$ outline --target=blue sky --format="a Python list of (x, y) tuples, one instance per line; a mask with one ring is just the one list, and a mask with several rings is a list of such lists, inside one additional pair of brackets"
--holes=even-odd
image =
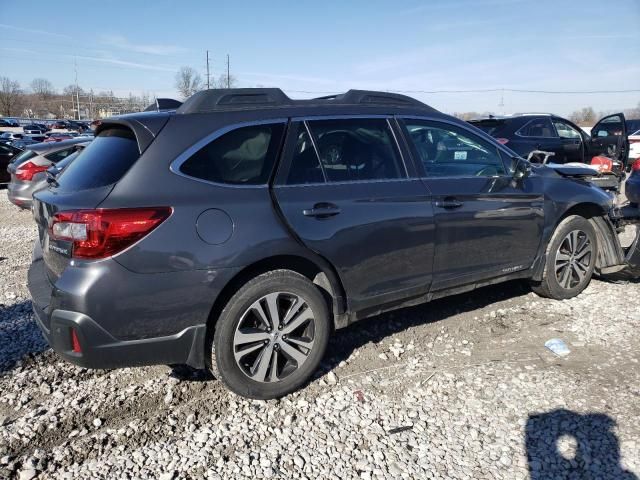
[[(241, 86), (280, 86), (292, 96), (301, 98), (354, 88), (411, 91), (501, 89), (568, 91), (640, 89), (640, 0), (491, 0), (369, 1), (225, 2), (180, 0), (77, 2), (30, 0), (28, 10), (22, 2), (5, 2), (0, 9), (0, 73), (27, 86), (35, 76), (49, 79), (58, 89), (74, 82), (74, 60), (78, 66), (78, 82), (84, 89), (113, 90), (117, 96), (144, 92), (159, 96), (175, 96), (174, 73), (182, 66), (191, 66), (205, 73), (205, 49), (210, 51), (212, 71), (216, 76), (223, 72), (226, 53), (231, 55), (231, 71)], [(508, 113), (520, 111), (550, 111), (565, 115), (578, 108), (590, 105), (597, 110), (616, 110), (636, 106), (640, 101), (640, 92), (582, 95), (503, 92), (410, 94), (446, 112), (481, 111)]]

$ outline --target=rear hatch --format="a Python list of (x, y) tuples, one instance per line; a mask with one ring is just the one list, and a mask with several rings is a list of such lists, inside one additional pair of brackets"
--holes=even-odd
[(96, 209), (108, 195), (116, 184), (136, 161), (141, 154), (138, 142), (132, 129), (117, 124), (104, 127), (92, 143), (82, 151), (74, 161), (48, 187), (34, 194), (33, 212), (39, 231), (39, 239), (48, 276), (52, 283), (56, 281), (72, 259), (73, 253), (72, 242), (53, 239), (50, 229), (55, 215), (64, 212)]

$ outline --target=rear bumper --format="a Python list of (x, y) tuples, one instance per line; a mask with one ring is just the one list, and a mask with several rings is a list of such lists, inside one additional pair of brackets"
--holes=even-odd
[(11, 182), (7, 186), (7, 194), (9, 201), (15, 205), (25, 209), (30, 209), (32, 204), (32, 192), (31, 185), (28, 184)]
[[(50, 280), (37, 241), (33, 260), (28, 273), (28, 284), (38, 325), (50, 346), (63, 358), (81, 367), (106, 369), (147, 365), (186, 364), (196, 368), (204, 368), (206, 325), (210, 311), (219, 291), (211, 282), (212, 271), (198, 272), (174, 272), (170, 274), (142, 275), (128, 271), (111, 259), (97, 264), (95, 268), (68, 267), (53, 285)], [(76, 334), (81, 348), (81, 352), (73, 352), (72, 331)], [(186, 288), (200, 298), (200, 302), (183, 294)], [(227, 280), (226, 275), (220, 274), (217, 278)]]
[[(204, 368), (204, 346), (206, 330), (205, 325), (190, 327), (175, 335), (137, 340), (121, 341), (116, 339), (103, 329), (91, 318), (81, 313), (55, 309), (50, 315), (44, 310), (39, 309), (33, 304), (37, 323), (50, 346), (64, 359), (81, 367), (105, 369), (161, 364), (185, 364), (198, 368)], [(72, 330), (76, 333), (80, 346), (80, 352), (74, 352), (72, 342)], [(48, 317), (49, 329), (47, 329), (43, 320), (44, 315)]]

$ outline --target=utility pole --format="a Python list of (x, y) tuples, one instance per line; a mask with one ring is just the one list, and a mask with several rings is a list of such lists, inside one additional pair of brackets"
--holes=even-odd
[(209, 52), (207, 49), (206, 54), (206, 68), (207, 74), (206, 72), (207, 78), (207, 89), (210, 89), (210, 78), (209, 59)]
[(499, 105), (501, 114), (505, 115), (504, 114), (504, 89), (501, 89), (501, 94), (500, 103)]
[(231, 88), (230, 87), (230, 67), (229, 54), (227, 54), (227, 89)]
[(77, 62), (75, 58), (74, 59), (75, 79), (76, 93), (77, 113), (77, 120), (80, 120), (80, 111), (79, 94), (78, 81)]

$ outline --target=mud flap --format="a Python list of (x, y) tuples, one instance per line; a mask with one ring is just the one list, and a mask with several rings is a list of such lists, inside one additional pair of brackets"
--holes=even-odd
[[(608, 243), (614, 242), (617, 247), (623, 252), (624, 256), (622, 262), (618, 265), (610, 269), (605, 268), (601, 269), (600, 273), (606, 280), (617, 281), (626, 281), (636, 279), (640, 279), (640, 209), (627, 206), (620, 209), (616, 209), (610, 213), (611, 221), (620, 227), (627, 225), (636, 225), (636, 235), (629, 248), (621, 249), (617, 236), (614, 230), (614, 236), (610, 238)], [(599, 251), (599, 257), (603, 254)], [(612, 226), (611, 222), (607, 222)], [(618, 267), (617, 272), (615, 268)]]

